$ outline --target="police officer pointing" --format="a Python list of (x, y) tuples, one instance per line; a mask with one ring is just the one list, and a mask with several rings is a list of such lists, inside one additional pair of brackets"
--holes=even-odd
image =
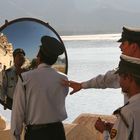
[[(119, 78), (118, 74), (115, 74), (116, 69), (115, 69), (107, 71), (105, 74), (100, 74), (97, 76), (92, 78), (87, 81), (84, 81), (80, 83), (75, 81), (66, 81), (65, 80), (64, 85), (71, 87), (73, 89), (71, 93), (72, 94), (81, 90), (82, 89), (86, 89), (93, 88), (97, 89), (114, 88), (120, 88), (119, 79)], [(123, 27), (123, 29), (121, 39), (120, 39), (117, 41), (121, 43), (119, 47), (121, 50), (122, 54), (133, 57), (140, 58), (140, 29), (127, 27)], [(127, 98), (127, 94), (126, 96), (124, 92), (125, 97), (124, 102), (126, 102)]]

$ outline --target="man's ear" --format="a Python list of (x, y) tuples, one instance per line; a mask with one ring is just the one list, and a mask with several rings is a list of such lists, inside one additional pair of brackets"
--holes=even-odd
[(130, 74), (123, 74), (123, 78), (126, 80), (129, 79), (127, 80), (132, 80), (132, 75)]
[(138, 44), (136, 43), (134, 43), (133, 46), (134, 51), (136, 51), (138, 47)]
[(130, 54), (132, 54), (129, 56), (133, 57), (140, 58), (140, 48), (137, 43), (133, 43), (130, 45), (133, 45), (129, 48), (131, 48), (130, 52), (131, 50)]

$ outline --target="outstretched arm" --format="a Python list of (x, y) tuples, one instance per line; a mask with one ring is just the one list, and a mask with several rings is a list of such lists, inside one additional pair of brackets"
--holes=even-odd
[(94, 88), (98, 89), (102, 88), (100, 89), (111, 88), (120, 88), (119, 79), (119, 75), (117, 74), (115, 74), (115, 70), (112, 70), (107, 72), (103, 75), (101, 75), (101, 74), (87, 81), (79, 83), (80, 82), (72, 81), (62, 81), (62, 84), (65, 86), (71, 87), (73, 89), (72, 92), (69, 93), (72, 94), (81, 90), (82, 89)]
[(81, 90), (82, 88), (82, 87), (81, 83), (80, 83), (73, 81), (69, 81), (63, 80), (62, 83), (64, 86), (67, 86), (72, 88), (73, 90), (69, 93), (72, 94)]
[(109, 71), (108, 71), (104, 74), (100, 74), (95, 77), (94, 77), (91, 79), (87, 81), (82, 82), (82, 88), (86, 89), (91, 88), (101, 89), (110, 88), (120, 88), (119, 80), (119, 76), (120, 75), (116, 74), (115, 73), (116, 70), (111, 70)]

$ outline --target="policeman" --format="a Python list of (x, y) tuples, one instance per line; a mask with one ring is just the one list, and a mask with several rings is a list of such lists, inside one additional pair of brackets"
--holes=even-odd
[[(119, 74), (120, 78), (120, 84), (122, 91), (126, 93), (128, 97), (128, 102), (122, 107), (113, 112), (115, 116), (116, 114), (117, 118), (117, 119), (110, 133), (110, 139), (113, 140), (139, 140), (140, 138), (140, 132), (139, 134), (140, 126), (140, 120), (139, 122), (140, 114), (140, 110), (139, 106), (140, 100), (140, 59), (127, 56), (127, 58), (122, 55), (121, 54), (121, 59), (120, 61), (118, 70), (115, 72)], [(103, 129), (106, 129), (103, 121), (99, 120), (98, 119), (95, 125), (96, 129), (103, 132)]]
[(17, 82), (18, 76), (21, 73), (25, 71), (25, 69), (21, 68), (25, 61), (25, 53), (23, 49), (19, 48), (18, 48), (14, 50), (13, 55), (14, 65), (6, 70), (3, 71), (2, 73), (3, 73), (2, 90), (2, 95), (4, 99), (5, 109), (7, 108), (12, 109), (13, 96), (15, 87)]
[[(84, 81), (80, 83), (75, 81), (68, 81), (64, 82), (64, 85), (68, 86), (74, 89), (73, 90), (71, 93), (72, 94), (76, 92), (77, 92), (82, 89), (95, 88), (103, 88), (101, 89), (110, 88), (120, 88), (119, 79), (119, 78), (118, 74), (114, 74), (116, 70), (114, 69), (112, 70), (110, 70), (104, 74), (101, 74), (87, 81)], [(121, 39), (118, 40), (118, 42), (121, 42), (120, 47), (122, 54), (133, 57), (140, 58), (140, 29), (129, 28), (127, 27), (123, 27), (123, 31), (122, 34)], [(125, 97), (127, 98), (126, 95)]]
[(116, 140), (139, 140), (140, 138), (140, 132), (139, 134), (140, 126), (140, 120), (139, 122), (140, 115), (140, 110), (139, 106), (140, 100), (140, 59), (135, 58), (131, 57), (127, 57), (127, 59), (125, 59), (122, 56), (119, 64), (119, 68), (116, 73), (118, 73), (120, 77), (120, 85), (123, 92), (127, 93), (128, 98), (128, 103), (117, 111), (115, 111), (118, 117), (116, 123), (115, 123), (113, 128), (110, 133), (111, 139)]
[(21, 79), (19, 79), (14, 93), (14, 97), (13, 101), (11, 125), (12, 134), (16, 137), (16, 140), (20, 137), (23, 127), (23, 123), (26, 125), (25, 140), (66, 140), (64, 129), (62, 121), (67, 118), (67, 114), (65, 104), (65, 99), (68, 93), (68, 87), (61, 86), (61, 80), (68, 80), (66, 75), (56, 70), (51, 66), (57, 62), (58, 56), (64, 53), (64, 46), (56, 39), (52, 37), (46, 36), (41, 37), (41, 43), (39, 51), (37, 55), (37, 60), (39, 64), (38, 67), (30, 71), (21, 74)]

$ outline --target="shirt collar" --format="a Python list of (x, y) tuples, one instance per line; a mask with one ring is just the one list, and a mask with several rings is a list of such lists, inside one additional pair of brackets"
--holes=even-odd
[(130, 103), (135, 102), (135, 100), (140, 99), (140, 93), (137, 94), (133, 96), (128, 100)]
[(16, 69), (15, 65), (14, 65), (10, 67), (12, 70), (16, 70)]
[(48, 65), (44, 63), (42, 63), (38, 65), (38, 68), (47, 67), (51, 67), (51, 65)]

